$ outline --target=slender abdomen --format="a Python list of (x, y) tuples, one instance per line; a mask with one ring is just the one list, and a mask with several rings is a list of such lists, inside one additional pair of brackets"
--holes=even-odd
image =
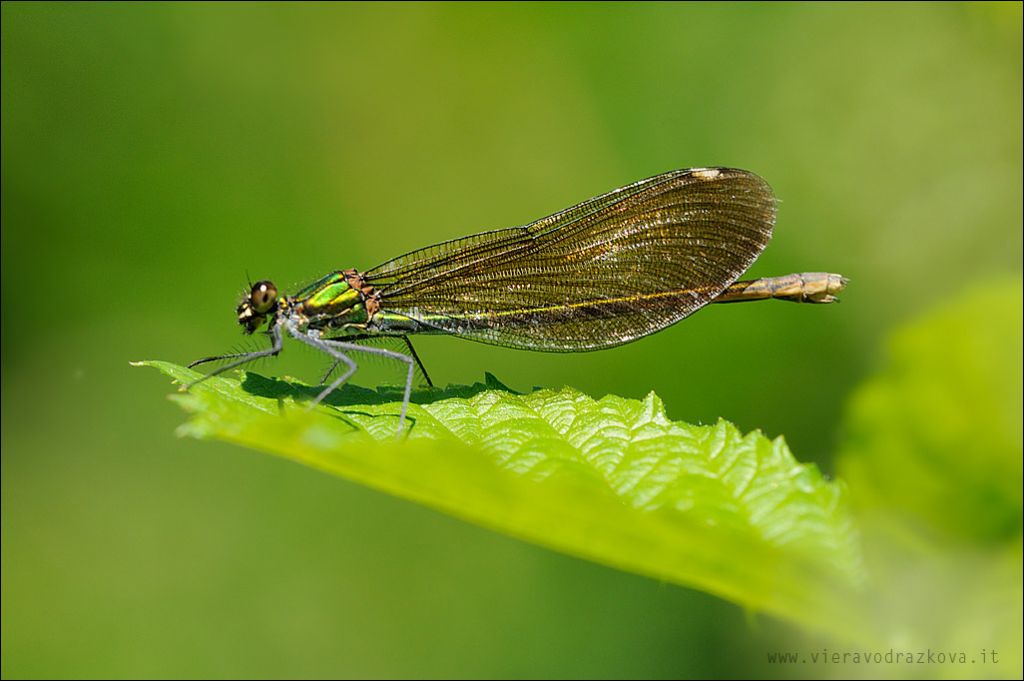
[(837, 301), (836, 294), (843, 290), (848, 280), (839, 274), (817, 272), (793, 274), (783, 276), (740, 281), (733, 284), (711, 302), (718, 303), (741, 302), (774, 298), (791, 301), (823, 304)]

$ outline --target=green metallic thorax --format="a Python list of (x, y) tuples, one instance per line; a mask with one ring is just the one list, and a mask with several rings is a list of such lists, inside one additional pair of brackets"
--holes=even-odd
[[(380, 310), (376, 300), (368, 300), (368, 294), (373, 297), (372, 288), (365, 287), (361, 290), (352, 286), (354, 270), (333, 272), (304, 288), (288, 300), (289, 313), (298, 317), (302, 328), (318, 330), (328, 336), (361, 335), (405, 335), (409, 333), (432, 332), (410, 318)], [(358, 277), (354, 282), (359, 285)]]
[(308, 328), (319, 329), (342, 329), (352, 326), (365, 328), (370, 319), (367, 311), (365, 297), (361, 291), (352, 288), (342, 272), (334, 272), (303, 289), (290, 300), (292, 312), (305, 317)]

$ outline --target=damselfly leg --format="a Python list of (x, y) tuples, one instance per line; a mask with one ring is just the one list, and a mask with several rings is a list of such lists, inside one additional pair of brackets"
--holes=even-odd
[(288, 331), (296, 339), (329, 355), (337, 362), (344, 363), (348, 368), (341, 376), (330, 383), (312, 402), (311, 408), (319, 403), (351, 377), (359, 367), (345, 352), (359, 352), (381, 356), (407, 363), (406, 378), (397, 434), (400, 438), (403, 429), (411, 394), (411, 389), (416, 361), (410, 356), (380, 348), (376, 348), (338, 340), (321, 338), (315, 333), (303, 333), (293, 326), (288, 325)]
[[(408, 351), (409, 356), (414, 360), (427, 386), (432, 388), (434, 385), (411, 341), (408, 336), (375, 336), (367, 335), (365, 336), (348, 338), (349, 342), (359, 343), (376, 341), (395, 340), (399, 340), (404, 343)], [(340, 359), (334, 361), (321, 378), (319, 384), (324, 385), (341, 363)]]
[(279, 326), (274, 326), (270, 332), (272, 346), (265, 350), (208, 357), (197, 360), (189, 364), (187, 368), (192, 368), (205, 363), (232, 359), (234, 360), (187, 384), (184, 388), (188, 389), (208, 379), (263, 357), (275, 356), (282, 350), (283, 340)]

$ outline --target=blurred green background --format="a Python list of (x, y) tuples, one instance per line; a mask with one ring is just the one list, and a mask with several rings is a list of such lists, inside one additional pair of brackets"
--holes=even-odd
[[(766, 177), (782, 201), (774, 240), (752, 270), (753, 276), (826, 269), (852, 278), (842, 305), (817, 308), (776, 303), (711, 308), (669, 330), (617, 350), (583, 355), (535, 355), (445, 338), (425, 338), (417, 347), (437, 383), (471, 383), (489, 371), (514, 388), (569, 384), (594, 395), (659, 393), (673, 418), (705, 423), (721, 417), (786, 438), (798, 458), (831, 472), (849, 392), (880, 366), (887, 332), (976, 281), (1022, 270), (1022, 5), (246, 5), (97, 5), (4, 3), (2, 11), (2, 676), (386, 676), (736, 676), (773, 673), (762, 652), (791, 635), (784, 626), (709, 596), (557, 555), (294, 465), (224, 445), (175, 439), (181, 412), (163, 399), (170, 386), (156, 372), (128, 368), (129, 360), (155, 358), (184, 362), (240, 344), (233, 308), (249, 274), (288, 287), (338, 267), (368, 268), (413, 248), (489, 228), (522, 224), (622, 184), (678, 167), (731, 164)], [(293, 346), (259, 371), (315, 378), (324, 362)], [(383, 365), (355, 381), (394, 378)]]

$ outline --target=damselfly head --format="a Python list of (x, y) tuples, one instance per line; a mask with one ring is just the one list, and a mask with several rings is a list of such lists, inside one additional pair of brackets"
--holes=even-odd
[(277, 307), (277, 298), (278, 292), (276, 287), (271, 281), (263, 280), (253, 285), (250, 291), (243, 299), (237, 307), (238, 323), (244, 327), (245, 333), (250, 334), (254, 333)]

